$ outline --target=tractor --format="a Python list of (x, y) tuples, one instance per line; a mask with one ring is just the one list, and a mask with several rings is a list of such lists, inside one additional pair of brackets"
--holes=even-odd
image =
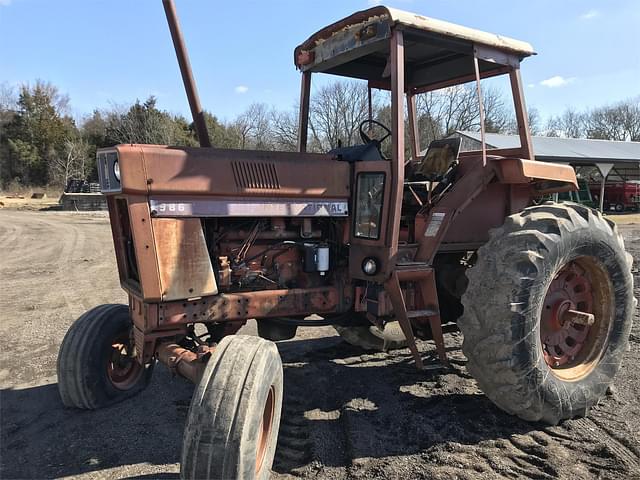
[[(134, 396), (148, 385), (156, 362), (196, 384), (184, 432), (181, 465), (181, 478), (268, 478), (277, 444), (283, 394), (283, 368), (275, 342), (295, 337), (298, 327), (333, 324), (346, 341), (367, 349), (408, 348), (417, 369), (426, 368), (415, 339), (432, 340), (443, 368), (448, 364), (443, 335), (453, 329), (461, 330), (468, 369), (486, 395), (502, 410), (526, 420), (552, 423), (587, 414), (611, 385), (626, 349), (634, 311), (631, 259), (614, 224), (595, 210), (579, 204), (545, 202), (542, 197), (578, 188), (572, 167), (534, 160), (519, 63), (535, 53), (528, 43), (381, 6), (357, 12), (315, 33), (295, 49), (293, 60), (301, 75), (298, 141), (296, 152), (237, 150), (211, 147), (173, 1), (163, 1), (201, 148), (130, 144), (101, 149), (96, 154), (102, 193), (106, 195), (121, 287), (128, 293), (128, 305), (104, 304), (85, 312), (70, 328), (60, 348), (57, 368), (60, 396), (67, 407), (99, 409)], [(311, 79), (315, 72), (365, 81), (370, 89), (389, 91), (392, 120), (386, 126), (370, 115), (360, 125), (361, 144), (337, 146), (328, 152), (308, 152)], [(480, 150), (461, 152), (459, 138), (439, 138), (422, 149), (416, 115), (417, 96), (475, 81), (483, 142)], [(481, 80), (506, 75), (513, 99), (520, 147), (487, 150), (484, 140), (484, 114)], [(258, 336), (236, 334), (249, 318), (257, 321)]]

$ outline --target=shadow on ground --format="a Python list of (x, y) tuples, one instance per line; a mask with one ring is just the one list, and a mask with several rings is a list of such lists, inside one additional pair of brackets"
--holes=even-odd
[[(287, 473), (315, 462), (325, 466), (346, 467), (356, 459), (388, 457), (421, 453), (440, 443), (474, 444), (488, 438), (496, 439), (531, 430), (536, 427), (500, 412), (480, 391), (469, 392), (469, 379), (460, 360), (454, 360), (452, 370), (418, 373), (406, 351), (365, 354), (333, 337), (286, 342), (279, 345), (285, 366), (285, 409), (274, 469), (277, 473)], [(81, 411), (63, 408), (55, 384), (1, 391), (2, 437), (2, 478), (45, 478), (69, 476), (134, 464), (169, 465), (179, 462), (183, 426), (186, 418), (193, 387), (158, 365), (150, 387), (137, 398), (99, 411)], [(174, 473), (159, 473), (131, 478), (177, 478)]]
[[(304, 426), (309, 435), (310, 451), (293, 455), (294, 446), (285, 423), (274, 468), (277, 473), (287, 473), (314, 460), (323, 466), (346, 467), (367, 459), (424, 454), (435, 446), (447, 444), (475, 445), (486, 440), (496, 440), (530, 432), (542, 426), (525, 422), (504, 413), (479, 391), (464, 368), (464, 360), (457, 347), (450, 347), (452, 368), (418, 372), (408, 351), (404, 350), (383, 354), (370, 352), (363, 355), (362, 351), (341, 342), (334, 337), (289, 342), (279, 345), (285, 365), (285, 422), (293, 420), (293, 429)], [(438, 366), (435, 357), (426, 354), (427, 365)]]
[(97, 411), (84, 411), (64, 408), (59, 397), (57, 383), (22, 389), (7, 389), (0, 391), (2, 427), (2, 478), (52, 478), (102, 470), (123, 465), (146, 463), (162, 465), (179, 462), (183, 425), (186, 418), (193, 386), (178, 378), (172, 378), (170, 373), (162, 368), (156, 368), (150, 387), (137, 398)]

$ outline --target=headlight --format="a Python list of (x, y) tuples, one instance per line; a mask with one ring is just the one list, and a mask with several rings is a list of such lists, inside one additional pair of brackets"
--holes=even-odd
[(119, 162), (116, 160), (113, 165), (113, 173), (116, 179), (120, 182), (120, 173)]
[(378, 266), (377, 261), (373, 258), (369, 257), (364, 260), (362, 264), (362, 269), (366, 275), (374, 275), (376, 274), (378, 270)]

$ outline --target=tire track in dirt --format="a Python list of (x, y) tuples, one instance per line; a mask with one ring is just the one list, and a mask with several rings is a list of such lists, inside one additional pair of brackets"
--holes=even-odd
[(305, 417), (304, 393), (299, 384), (291, 379), (286, 365), (285, 368), (285, 382), (281, 420), (276, 452), (273, 469), (282, 472), (291, 472), (298, 468), (307, 464), (311, 458), (311, 445), (309, 437), (308, 421)]
[[(314, 476), (320, 470), (326, 471), (348, 464), (346, 441), (346, 437), (341, 426), (340, 412), (334, 411), (318, 402), (318, 395), (330, 388), (328, 379), (320, 374), (314, 359), (304, 355), (298, 361), (285, 363), (285, 396), (283, 406), (283, 414), (274, 469), (278, 473), (303, 477)], [(309, 381), (313, 382), (311, 389)]]
[[(347, 430), (342, 412), (332, 408), (331, 396), (330, 392), (335, 388), (334, 378), (325, 371), (323, 376), (323, 362), (327, 362), (331, 356), (323, 352), (312, 351), (289, 353), (289, 345), (281, 343), (281, 353), (284, 361), (285, 387), (281, 427), (273, 470), (280, 474), (306, 478), (320, 474), (320, 469), (324, 472), (341, 471), (348, 467), (350, 460)], [(290, 355), (292, 361), (286, 361)], [(332, 344), (336, 341), (329, 339)]]
[(619, 440), (620, 436), (597, 419), (597, 417), (591, 416), (571, 421), (572, 426), (575, 430), (595, 444), (600, 444), (605, 446), (608, 454), (610, 453), (623, 462), (628, 473), (634, 473), (640, 477), (640, 459), (637, 453)]
[(52, 259), (57, 258), (57, 249), (62, 247), (66, 240), (65, 236), (59, 239), (59, 234), (66, 231), (66, 225), (57, 225), (52, 227), (51, 223), (43, 218), (32, 213), (14, 212), (2, 212), (3, 223), (8, 224), (14, 229), (13, 234), (3, 241), (4, 253), (2, 261), (3, 268), (9, 269), (14, 267), (27, 266), (33, 263), (40, 264), (50, 264)]
[[(637, 440), (639, 432), (629, 432), (627, 425), (615, 412), (611, 412), (599, 409), (592, 412), (587, 418), (603, 430), (611, 437), (631, 452), (635, 457), (635, 466), (640, 467), (640, 444)], [(632, 434), (627, 437), (623, 434)], [(614, 424), (615, 430), (610, 424)], [(640, 475), (640, 468), (637, 469)]]
[[(62, 249), (55, 262), (56, 267), (57, 291), (63, 297), (67, 309), (71, 318), (78, 318), (84, 311), (82, 302), (78, 299), (78, 280), (77, 269), (73, 266), (78, 265), (76, 255), (83, 251), (85, 240), (85, 236), (84, 231), (80, 231), (75, 224), (71, 223), (64, 231), (65, 240), (62, 245)], [(60, 224), (50, 221), (42, 220), (41, 222), (51, 228), (52, 233), (60, 233)], [(75, 281), (68, 281), (73, 278)]]
[[(13, 332), (7, 339), (0, 360), (7, 363), (12, 355), (29, 352), (30, 361), (19, 365), (9, 375), (16, 384), (29, 383), (30, 379), (39, 371), (50, 377), (55, 375), (55, 358), (58, 346), (71, 322), (91, 306), (96, 305), (95, 297), (110, 299), (113, 285), (117, 285), (117, 275), (112, 264), (105, 262), (113, 256), (111, 243), (104, 217), (100, 218), (91, 214), (75, 214), (52, 212), (43, 213), (39, 212), (1, 211), (0, 216), (0, 247), (4, 251), (0, 263), (0, 273), (12, 286), (3, 292), (3, 307), (14, 314), (5, 317), (4, 331)], [(102, 271), (113, 277), (105, 279), (105, 289), (96, 279)], [(121, 297), (123, 293), (119, 292), (115, 298)], [(0, 371), (5, 377), (6, 371)]]
[[(334, 341), (332, 346), (306, 353), (296, 367), (287, 367), (286, 385), (296, 384), (296, 421), (301, 418), (300, 411), (306, 410), (311, 457), (304, 466), (297, 462), (293, 469), (282, 463), (275, 471), (303, 477), (386, 478), (402, 468), (408, 478), (525, 478), (542, 480), (584, 478), (631, 478), (640, 471), (635, 444), (625, 437), (624, 423), (606, 410), (607, 422), (600, 421), (600, 411), (592, 411), (591, 418), (570, 421), (555, 427), (545, 427), (524, 422), (499, 411), (482, 395), (456, 397), (456, 392), (477, 388), (461, 366), (434, 375), (415, 371), (406, 351), (357, 354), (348, 345)], [(358, 378), (367, 376), (370, 371), (376, 371), (377, 383), (365, 378), (362, 383), (371, 383), (369, 396), (359, 395)], [(329, 453), (325, 444), (327, 430), (336, 447)], [(336, 388), (347, 391), (345, 395), (331, 395)], [(611, 429), (614, 420), (620, 422), (620, 428)], [(297, 385), (313, 384), (313, 391)], [(406, 396), (398, 395), (398, 389), (412, 394)], [(386, 405), (379, 404), (377, 398), (385, 398)], [(483, 402), (469, 403), (474, 397)]]
[(61, 295), (70, 316), (74, 318), (80, 315), (83, 311), (82, 302), (78, 300), (78, 281), (80, 277), (77, 273), (77, 256), (84, 252), (85, 232), (81, 230), (72, 222), (64, 223), (43, 217), (31, 218), (27, 229), (23, 224), (25, 213), (19, 214), (21, 218), (9, 217), (16, 228), (21, 234), (23, 240), (15, 239), (8, 245), (7, 254), (3, 262), (5, 268), (19, 267), (24, 268), (32, 268), (51, 275), (50, 281), (52, 286), (51, 292), (47, 292), (46, 298), (50, 298), (55, 295)]
[(8, 246), (12, 244), (16, 241), (19, 236), (19, 234), (22, 230), (22, 227), (11, 222), (2, 222), (0, 225), (0, 246), (3, 252), (7, 252)]
[(549, 447), (554, 442), (550, 440), (541, 440), (540, 436), (529, 433), (526, 434), (516, 435), (509, 436), (508, 440), (513, 449), (508, 458), (516, 465), (516, 469), (520, 474), (529, 478), (534, 478), (548, 480), (558, 478), (559, 472), (557, 468), (549, 462), (551, 456), (549, 453)]

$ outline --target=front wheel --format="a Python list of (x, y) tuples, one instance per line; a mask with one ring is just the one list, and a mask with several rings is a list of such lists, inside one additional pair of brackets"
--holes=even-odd
[(136, 359), (131, 337), (132, 324), (127, 305), (108, 304), (98, 306), (86, 312), (75, 321), (65, 336), (58, 355), (57, 370), (59, 393), (65, 406), (86, 409), (98, 409), (121, 401), (137, 394), (148, 387), (154, 364), (142, 365)]
[(225, 478), (242, 479), (265, 479), (269, 477), (275, 453), (281, 412), (283, 391), (283, 373), (281, 359), (274, 343), (257, 337), (241, 335), (231, 335), (223, 338), (217, 346), (196, 389), (192, 400), (184, 433), (181, 468), (181, 479)]
[(528, 208), (507, 218), (503, 226), (491, 232), (490, 241), (479, 249), (477, 263), (468, 271), (469, 285), (463, 297), (464, 313), (458, 322), (464, 337), (463, 350), (469, 361), (467, 367), (487, 396), (503, 410), (527, 420), (556, 424), (561, 420), (584, 415), (604, 394), (620, 366), (628, 341), (634, 305), (630, 255), (625, 252), (622, 240), (615, 226), (596, 211), (577, 204), (548, 204)]

